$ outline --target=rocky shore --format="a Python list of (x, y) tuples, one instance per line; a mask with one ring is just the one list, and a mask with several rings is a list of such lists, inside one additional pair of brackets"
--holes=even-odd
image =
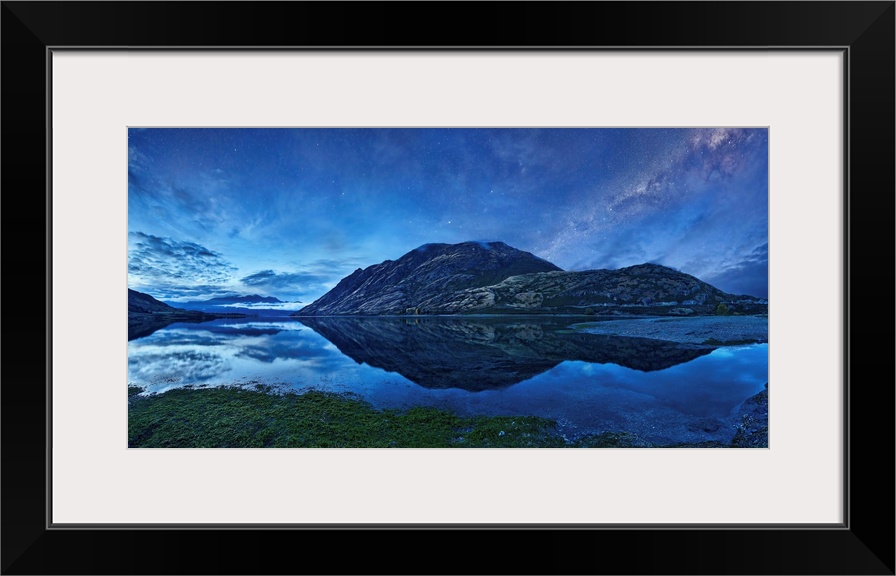
[(727, 345), (768, 342), (768, 316), (700, 316), (702, 317), (662, 318), (640, 318), (581, 323), (574, 326), (579, 331), (588, 333), (657, 339), (681, 343), (721, 345)]

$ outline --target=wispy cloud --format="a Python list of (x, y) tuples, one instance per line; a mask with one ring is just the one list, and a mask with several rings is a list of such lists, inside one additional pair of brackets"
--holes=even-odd
[(651, 261), (661, 262), (698, 276), (743, 256), (743, 252), (731, 253), (747, 238), (767, 235), (766, 131), (753, 129), (720, 128), (683, 131), (671, 135), (656, 131), (637, 132), (616, 152), (628, 160), (617, 172), (609, 161), (606, 169), (612, 176), (595, 184), (582, 198), (591, 202), (576, 202), (559, 211), (556, 227), (542, 254), (564, 268), (578, 269), (584, 265), (616, 267)]
[[(338, 260), (332, 259), (319, 259), (297, 266), (298, 270), (291, 272), (277, 271), (270, 269), (258, 271), (243, 277), (239, 281), (248, 289), (265, 291), (271, 294), (288, 295), (287, 298), (296, 298), (304, 302), (311, 302), (333, 287), (342, 279), (360, 265), (356, 258)], [(379, 262), (363, 262), (364, 267)]]
[[(568, 271), (588, 267), (618, 267), (654, 260), (698, 276), (729, 269), (768, 239), (767, 130), (747, 128), (667, 129), (434, 129), (154, 129), (129, 132), (128, 220), (131, 237), (131, 278), (161, 291), (181, 295), (202, 286), (210, 291), (195, 294), (196, 300), (249, 289), (283, 299), (312, 301), (353, 270), (398, 257), (424, 243), (465, 241), (480, 238), (498, 239), (547, 259)], [(213, 248), (190, 269), (190, 257), (181, 255), (184, 265), (167, 263), (175, 246), (192, 244)]]
[(241, 278), (242, 283), (248, 286), (256, 287), (260, 286), (278, 289), (288, 289), (292, 290), (305, 288), (309, 285), (314, 285), (326, 281), (326, 277), (317, 274), (309, 273), (294, 273), (276, 272), (272, 270), (263, 270)]
[(295, 302), (267, 303), (262, 302), (256, 303), (240, 303), (224, 304), (219, 307), (226, 308), (234, 308), (256, 310), (272, 310), (295, 311), (302, 307), (303, 303), (300, 301)]
[(236, 268), (219, 253), (193, 242), (181, 241), (167, 237), (161, 237), (138, 232), (129, 232), (128, 265), (129, 285), (138, 289), (142, 286), (154, 286), (167, 292), (162, 296), (187, 296), (200, 291), (202, 287), (214, 287), (217, 291), (232, 280)]
[(707, 274), (705, 280), (730, 293), (743, 294), (766, 298), (768, 297), (768, 242), (757, 247), (749, 254), (741, 260), (733, 262), (718, 272)]

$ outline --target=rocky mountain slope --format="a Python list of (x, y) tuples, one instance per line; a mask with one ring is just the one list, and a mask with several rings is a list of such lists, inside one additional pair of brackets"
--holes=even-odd
[(548, 262), (499, 242), (486, 244), (468, 242), (454, 245), (436, 244), (422, 246), (399, 259), (355, 271), (324, 296), (297, 312), (293, 316), (434, 314), (631, 314), (676, 315), (715, 314), (722, 303), (725, 313), (755, 314), (767, 312), (767, 302), (758, 298), (728, 294), (694, 277), (661, 265), (643, 264), (620, 269), (567, 272)]
[(653, 264), (642, 264), (616, 270), (599, 270), (576, 272), (554, 272), (513, 276), (493, 286), (436, 294), (418, 304), (421, 313), (440, 314), (500, 313), (562, 313), (597, 314), (610, 312), (636, 314), (646, 313), (668, 315), (714, 314), (719, 304), (724, 303), (727, 308), (747, 313), (765, 312), (766, 308), (759, 299), (728, 294), (694, 277), (664, 266)]
[(501, 242), (467, 242), (458, 244), (426, 244), (406, 254), (397, 260), (388, 260), (380, 264), (357, 270), (322, 297), (293, 315), (298, 316), (353, 315), (388, 315), (412, 313), (421, 303), (439, 294), (479, 288), (495, 284), (515, 275), (543, 272), (560, 271), (558, 267), (529, 253), (515, 249)]

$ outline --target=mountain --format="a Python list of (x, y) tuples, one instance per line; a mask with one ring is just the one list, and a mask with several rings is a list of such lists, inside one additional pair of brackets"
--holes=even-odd
[(719, 304), (725, 304), (729, 313), (767, 313), (767, 302), (758, 298), (728, 294), (694, 277), (658, 264), (643, 264), (615, 270), (598, 270), (567, 272), (544, 260), (500, 242), (484, 243), (466, 242), (459, 244), (427, 244), (397, 259), (355, 271), (322, 297), (297, 312), (293, 316), (437, 314), (618, 314), (683, 315), (716, 313)]
[(148, 335), (163, 327), (176, 322), (203, 322), (224, 317), (244, 317), (244, 314), (214, 314), (177, 308), (168, 305), (147, 294), (128, 289), (128, 341)]
[(501, 242), (466, 242), (458, 244), (425, 244), (394, 261), (390, 260), (364, 269), (359, 268), (322, 297), (292, 315), (297, 316), (354, 315), (385, 315), (404, 314), (437, 295), (493, 285), (515, 275), (544, 272), (561, 271), (558, 267), (529, 253), (515, 249)]
[(690, 275), (656, 264), (641, 264), (616, 270), (598, 270), (575, 272), (552, 272), (514, 276), (494, 285), (432, 295), (418, 304), (420, 313), (437, 314), (503, 313), (557, 313), (592, 314), (613, 313), (674, 315), (715, 314), (719, 304), (725, 304), (730, 312), (749, 313), (767, 313), (767, 301), (752, 297), (728, 294)]

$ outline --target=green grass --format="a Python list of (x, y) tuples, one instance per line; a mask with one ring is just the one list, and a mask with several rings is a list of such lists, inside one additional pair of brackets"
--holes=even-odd
[(612, 447), (654, 447), (632, 434), (624, 432), (605, 432), (568, 441), (558, 432), (556, 421), (531, 416), (461, 417), (446, 411), (419, 406), (405, 411), (375, 409), (367, 403), (353, 396), (313, 391), (303, 393), (276, 394), (266, 387), (250, 390), (232, 387), (184, 388), (146, 396), (136, 396), (142, 389), (129, 386), (128, 447), (229, 447), (233, 448), (282, 447), (428, 448), (443, 447), (515, 448)]
[(272, 394), (267, 391), (220, 387), (200, 389), (175, 389), (162, 394), (134, 398), (129, 407), (128, 443), (130, 447), (418, 447), (563, 447), (565, 443), (552, 421), (533, 417), (483, 417), (461, 418), (449, 412), (420, 406), (403, 412), (392, 410), (376, 410), (363, 401), (347, 396), (314, 391), (301, 394)]

